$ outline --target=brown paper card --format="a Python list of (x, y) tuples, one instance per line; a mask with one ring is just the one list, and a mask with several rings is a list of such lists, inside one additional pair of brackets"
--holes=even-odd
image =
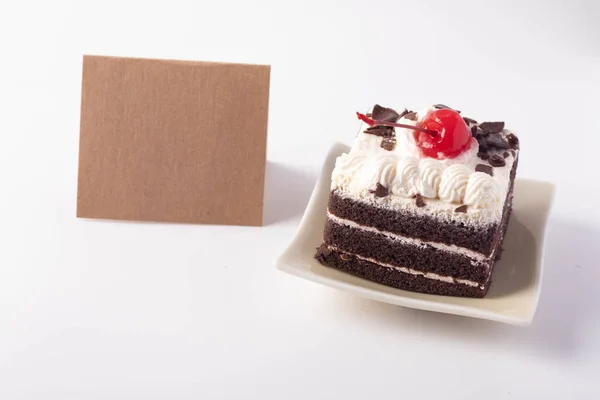
[(83, 68), (77, 213), (77, 217), (125, 220), (262, 226), (270, 66), (92, 56), (83, 56)]

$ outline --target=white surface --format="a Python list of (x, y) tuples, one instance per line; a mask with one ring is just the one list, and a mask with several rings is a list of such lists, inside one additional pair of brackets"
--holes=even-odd
[[(0, 253), (0, 399), (209, 399), (214, 398), (309, 399), (422, 398), (471, 399), (597, 398), (600, 363), (600, 227), (597, 155), (600, 144), (598, 109), (600, 102), (600, 41), (598, 1), (503, 1), (475, 2), (411, 1), (308, 1), (304, 2), (246, 1), (98, 2), (58, 1), (0, 1), (0, 174), (3, 247)], [(476, 119), (504, 119), (521, 135), (522, 149), (519, 176), (556, 183), (557, 196), (550, 222), (543, 289), (534, 323), (526, 328), (399, 307), (363, 299), (281, 273), (272, 263), (293, 236), (324, 157), (333, 142), (351, 140), (357, 129), (354, 113), (376, 102), (417, 107), (439, 102), (461, 108)], [(81, 53), (272, 63), (272, 73), (265, 228), (247, 228), (124, 223), (75, 220)]]
[(427, 295), (387, 287), (323, 266), (314, 259), (315, 249), (322, 243), (323, 229), (326, 218), (331, 183), (331, 175), (338, 156), (349, 151), (349, 146), (336, 142), (328, 154), (295, 237), (288, 247), (276, 261), (276, 266), (283, 271), (322, 284), (371, 299), (413, 308), (492, 320), (515, 325), (529, 325), (533, 319), (540, 295), (547, 221), (553, 200), (555, 190), (552, 184), (531, 180), (517, 179), (515, 183), (513, 211), (503, 245), (502, 259), (496, 263), (492, 279), (492, 285), (484, 299), (475, 299)]

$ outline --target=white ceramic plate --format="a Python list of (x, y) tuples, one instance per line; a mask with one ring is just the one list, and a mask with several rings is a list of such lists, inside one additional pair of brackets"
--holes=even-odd
[(491, 286), (486, 297), (482, 299), (460, 298), (416, 293), (384, 286), (322, 265), (314, 259), (315, 250), (321, 243), (330, 186), (330, 178), (337, 156), (349, 150), (348, 146), (338, 143), (330, 150), (296, 235), (290, 245), (276, 261), (277, 268), (290, 274), (374, 300), (413, 308), (492, 320), (515, 325), (529, 325), (534, 317), (541, 289), (546, 225), (554, 196), (555, 188), (549, 183), (523, 179), (516, 179), (514, 191), (513, 211), (506, 234), (502, 258), (495, 266)]

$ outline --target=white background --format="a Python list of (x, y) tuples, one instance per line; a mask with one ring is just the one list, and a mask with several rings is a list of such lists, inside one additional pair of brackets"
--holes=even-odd
[[(600, 394), (600, 228), (597, 154), (600, 146), (600, 1), (329, 1), (212, 1), (176, 2), (0, 1), (0, 320), (0, 399), (192, 399), (207, 398), (316, 399), (438, 398), (443, 399), (597, 399)], [(543, 292), (534, 324), (527, 328), (406, 309), (355, 297), (277, 272), (272, 263), (293, 235), (328, 147), (336, 140), (351, 141), (358, 126), (353, 113), (377, 102), (402, 109), (444, 102), (477, 119), (502, 119), (521, 135), (522, 149), (519, 176), (554, 182), (559, 190), (551, 218)], [(265, 227), (255, 228), (90, 221), (75, 218), (81, 63), (81, 54), (92, 54), (262, 63), (272, 64)]]

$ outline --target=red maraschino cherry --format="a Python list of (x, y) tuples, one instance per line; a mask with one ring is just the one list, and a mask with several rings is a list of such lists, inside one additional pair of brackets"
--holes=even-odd
[[(425, 117), (415, 125), (421, 129), (413, 133), (417, 145), (422, 151), (423, 155), (428, 157), (441, 159), (448, 158), (454, 158), (466, 149), (469, 145), (471, 141), (471, 134), (466, 124), (460, 114), (453, 110), (449, 109), (439, 109), (431, 111)], [(422, 131), (422, 130), (433, 131), (437, 132), (436, 136)]]

